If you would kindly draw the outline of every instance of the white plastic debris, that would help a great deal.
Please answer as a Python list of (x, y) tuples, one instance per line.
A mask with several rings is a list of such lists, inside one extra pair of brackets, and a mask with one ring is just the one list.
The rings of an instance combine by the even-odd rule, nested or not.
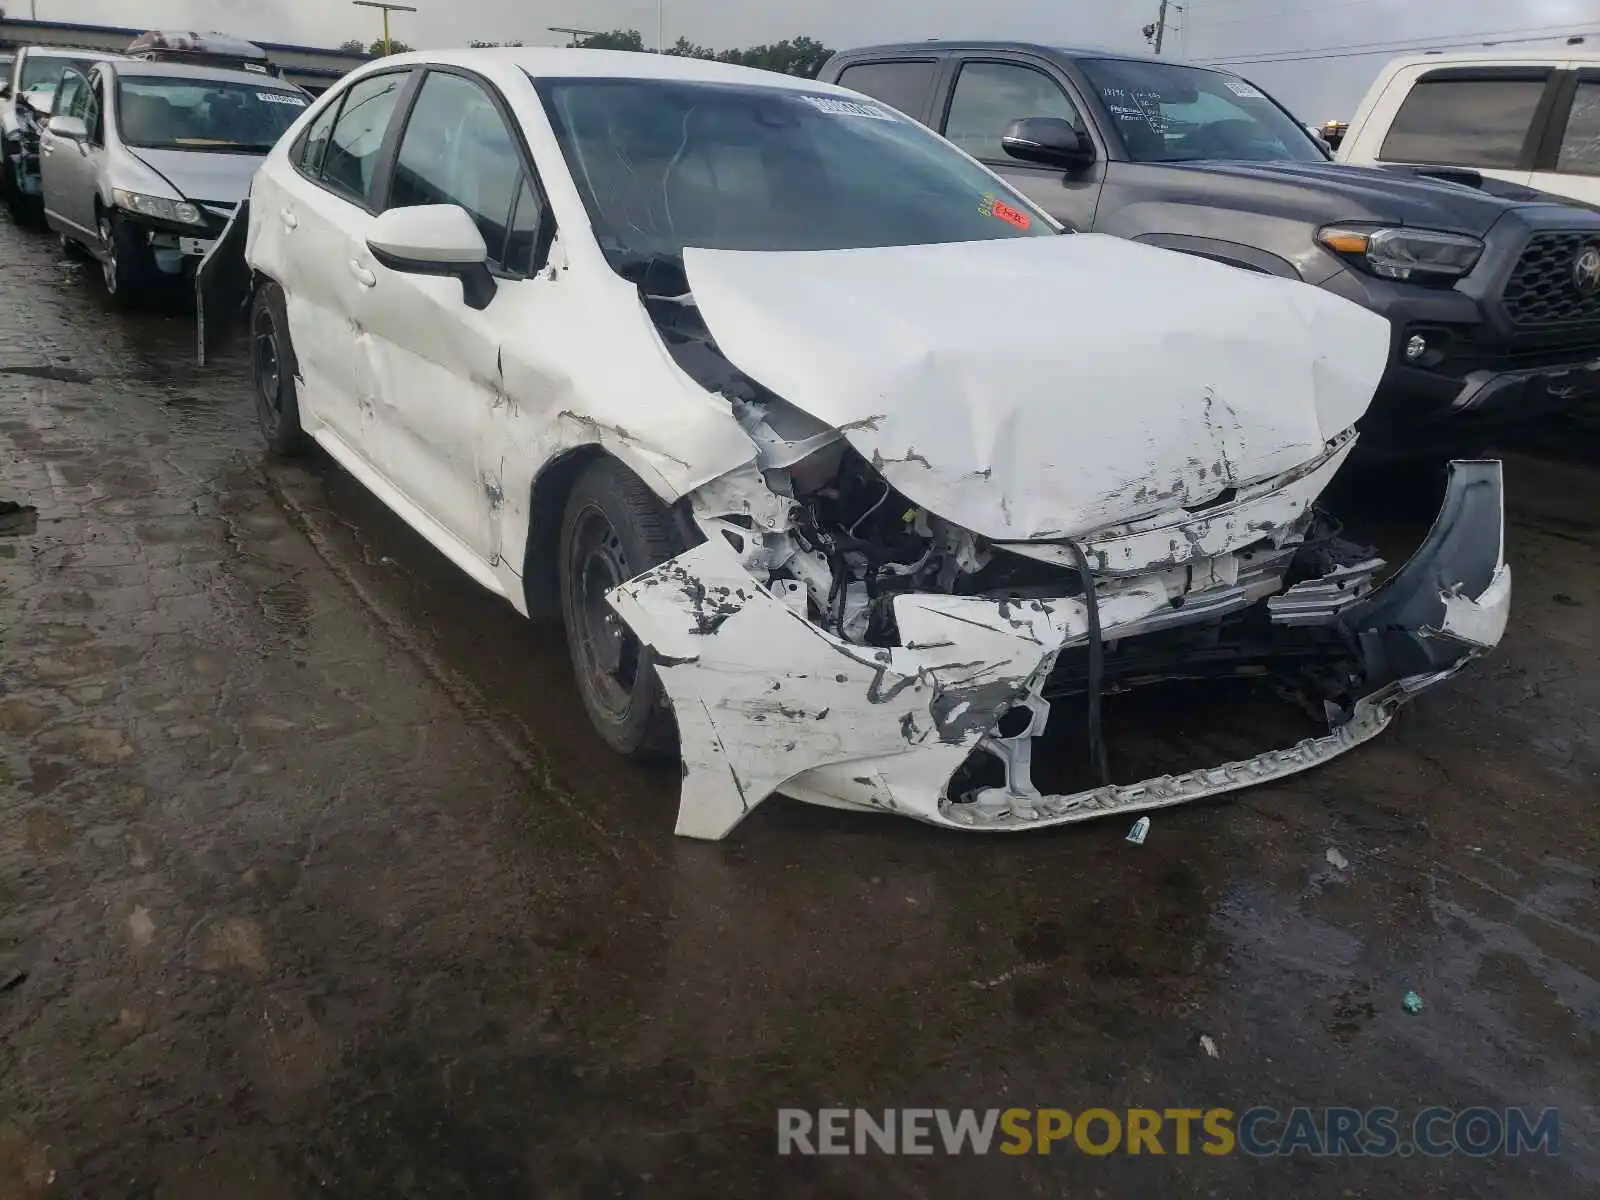
[(1201, 1046), (1209, 1058), (1216, 1059), (1220, 1057), (1218, 1049), (1213, 1039), (1208, 1035), (1201, 1034), (1199, 1041)]
[(1346, 871), (1349, 867), (1349, 863), (1345, 856), (1336, 848), (1329, 848), (1326, 853), (1326, 861), (1339, 871)]
[(1127, 835), (1126, 839), (1130, 844), (1141, 845), (1145, 842), (1151, 827), (1151, 820), (1147, 817), (1141, 817), (1134, 824)]

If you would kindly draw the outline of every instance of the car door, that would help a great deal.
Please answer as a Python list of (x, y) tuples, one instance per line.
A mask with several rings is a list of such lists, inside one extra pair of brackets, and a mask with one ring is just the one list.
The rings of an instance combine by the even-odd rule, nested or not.
[(368, 75), (351, 84), (309, 125), (290, 150), (291, 171), (261, 172), (258, 199), (252, 204), (253, 260), (282, 285), (300, 380), (299, 401), (303, 427), (349, 467), (371, 458), (368, 450), (374, 438), (370, 359), (360, 351), (362, 309), (372, 273), (367, 267), (366, 233), (383, 192), (400, 110), (416, 75), (409, 69)]
[[(88, 141), (81, 142), (55, 135), (47, 128), (41, 133), (39, 148), (42, 197), (46, 219), (52, 228), (81, 240), (96, 238), (93, 228), (84, 225), (74, 217), (75, 210), (82, 207), (76, 201), (78, 194), (93, 184)], [(55, 93), (51, 116), (75, 117), (87, 123), (91, 87), (85, 75), (70, 67), (63, 74)]]
[(503, 100), (489, 83), (467, 72), (433, 67), (422, 82), (398, 143), (387, 207), (454, 204), (467, 210), (483, 235), (498, 288), (494, 299), (481, 312), (466, 305), (458, 279), (392, 271), (366, 257), (374, 278), (364, 305), (362, 352), (370, 357), (381, 430), (373, 445), (378, 470), (406, 500), (442, 528), (441, 548), (489, 587), (484, 569), (500, 562), (499, 515), (505, 492), (504, 421), (509, 402), (501, 387), (501, 345), (537, 333), (537, 324), (520, 320), (535, 292), (551, 285), (535, 276), (547, 209), (532, 161)]
[[(1093, 227), (1103, 183), (1106, 160), (1105, 148), (1084, 117), (1084, 105), (1073, 95), (1071, 86), (1041, 63), (973, 54), (958, 57), (948, 78), (952, 80), (938, 127), (947, 139), (992, 169), (1059, 220), (1078, 231)], [(1058, 117), (1070, 121), (1082, 137), (1096, 143), (1096, 161), (1085, 170), (1068, 173), (1058, 168), (1023, 163), (1006, 155), (1001, 146), (1001, 135), (1013, 120), (1032, 116)]]
[(1589, 204), (1600, 205), (1600, 69), (1586, 68), (1567, 75), (1551, 124), (1549, 135), (1542, 147), (1531, 178), (1531, 187), (1573, 198)]

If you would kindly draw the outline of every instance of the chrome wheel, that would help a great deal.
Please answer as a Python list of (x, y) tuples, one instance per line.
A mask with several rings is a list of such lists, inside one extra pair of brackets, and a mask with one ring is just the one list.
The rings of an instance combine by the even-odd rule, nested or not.
[(102, 266), (104, 282), (108, 292), (113, 295), (117, 295), (119, 282), (119, 271), (118, 252), (115, 234), (111, 220), (106, 216), (102, 216), (99, 221), (99, 230), (102, 247)]

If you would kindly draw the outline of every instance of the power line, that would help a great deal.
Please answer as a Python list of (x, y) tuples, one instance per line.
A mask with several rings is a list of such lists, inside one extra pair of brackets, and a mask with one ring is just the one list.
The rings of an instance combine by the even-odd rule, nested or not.
[[(1240, 55), (1199, 60), (1207, 65), (1226, 64), (1239, 65), (1257, 63), (1310, 61), (1413, 50), (1461, 48), (1482, 45), (1485, 39), (1493, 39), (1498, 43), (1520, 43), (1547, 40), (1559, 37), (1595, 33), (1595, 26), (1585, 27), (1566, 26), (1508, 30), (1456, 35), (1467, 40), (1452, 42), (1430, 41), (1424, 38), (1411, 38), (1400, 41), (1360, 43), (1331, 47), (1321, 50), (1311, 47), (1245, 53)], [(1516, 37), (1509, 35), (1526, 34), (1534, 36)]]
[(1329, 0), (1307, 7), (1279, 8), (1244, 16), (1215, 21), (1207, 20), (1203, 26), (1208, 29), (1232, 25), (1262, 22), (1285, 16), (1315, 16), (1326, 12), (1366, 6), (1376, 3), (1394, 4), (1395, 0)]

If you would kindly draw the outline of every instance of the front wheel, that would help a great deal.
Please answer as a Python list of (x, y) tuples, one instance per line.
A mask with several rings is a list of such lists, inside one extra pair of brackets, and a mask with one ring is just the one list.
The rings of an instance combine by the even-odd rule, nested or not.
[(608, 591), (678, 555), (684, 548), (665, 507), (640, 479), (613, 458), (595, 461), (578, 479), (567, 501), (560, 543), (560, 585), (565, 631), (580, 693), (594, 727), (609, 745), (624, 755), (641, 760), (676, 757), (678, 738), (671, 707), (654, 668), (652, 652), (638, 640), (604, 600)]
[(99, 217), (100, 251), (104, 282), (108, 293), (116, 303), (128, 306), (138, 303), (149, 287), (152, 268), (148, 247), (133, 228), (118, 214), (102, 212)]

